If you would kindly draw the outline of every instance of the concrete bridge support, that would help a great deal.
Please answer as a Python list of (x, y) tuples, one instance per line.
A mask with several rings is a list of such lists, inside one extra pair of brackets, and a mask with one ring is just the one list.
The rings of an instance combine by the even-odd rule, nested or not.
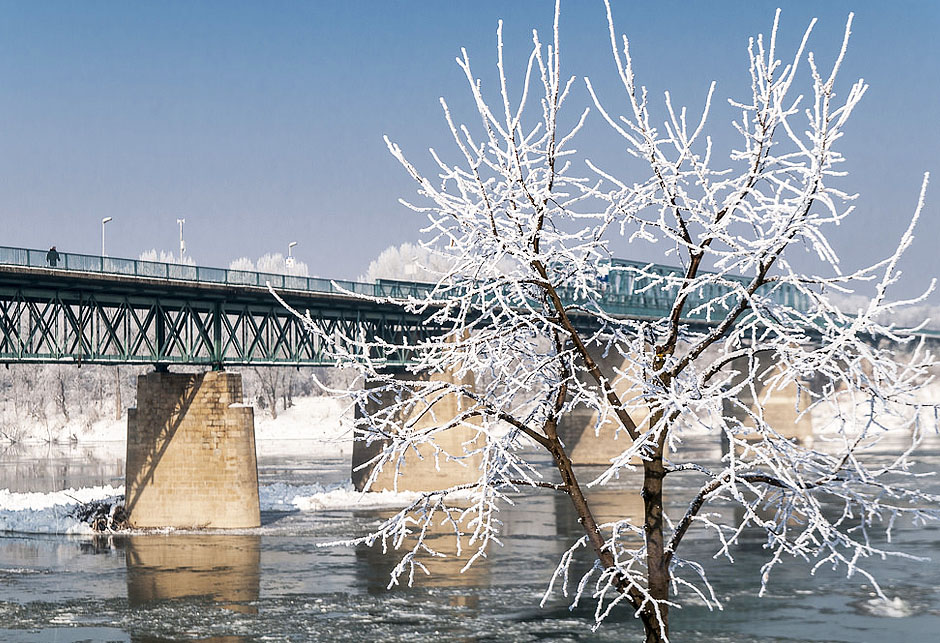
[[(618, 424), (612, 417), (598, 426), (598, 413), (582, 407), (568, 414), (559, 425), (559, 430), (573, 463), (577, 465), (608, 465), (611, 458), (625, 450), (630, 444), (630, 439), (625, 431), (617, 431)], [(739, 395), (752, 413), (762, 412), (764, 420), (784, 437), (810, 445), (812, 440), (812, 422), (809, 415), (799, 415), (799, 411), (805, 409), (809, 402), (806, 390), (800, 393), (796, 384), (792, 383), (781, 389), (771, 389), (764, 386), (764, 382), (757, 382), (757, 400), (753, 399), (748, 390)], [(615, 361), (612, 355), (607, 358), (596, 358), (604, 373), (615, 373), (614, 367), (622, 372), (633, 367), (629, 360), (617, 356)], [(747, 427), (754, 428), (754, 423), (745, 410), (727, 405), (723, 413), (736, 417)], [(638, 426), (649, 416), (649, 409), (641, 403), (637, 403), (630, 414)], [(636, 400), (637, 393), (629, 390), (627, 382), (620, 382), (614, 387), (623, 400)], [(736, 381), (740, 381), (747, 369), (747, 361), (743, 358), (734, 362), (728, 367), (739, 373)], [(761, 359), (757, 372), (762, 373), (773, 367), (769, 356)], [(746, 436), (748, 440), (756, 439), (756, 435)], [(771, 375), (771, 371), (762, 376), (766, 379)], [(597, 387), (593, 380), (587, 385)]]
[(222, 372), (190, 373), (151, 372), (138, 378), (137, 407), (128, 411), (125, 503), (131, 525), (141, 528), (171, 527), (180, 528), (248, 528), (260, 526), (257, 466), (252, 408), (243, 406), (241, 374)]
[[(612, 458), (627, 449), (632, 440), (625, 430), (617, 430), (620, 426), (615, 417), (611, 416), (598, 425), (599, 417), (597, 412), (585, 407), (577, 407), (565, 416), (559, 424), (559, 434), (565, 445), (570, 458), (575, 465), (609, 465)], [(613, 350), (606, 357), (594, 356), (603, 373), (613, 374), (615, 369), (622, 370), (634, 368), (632, 364), (618, 355), (615, 359)], [(649, 415), (649, 408), (637, 401), (629, 413), (639, 428)], [(621, 399), (625, 401), (631, 400), (635, 401), (639, 392), (629, 390), (629, 382), (622, 380), (615, 383), (614, 387)], [(598, 389), (596, 382), (592, 379), (584, 382), (589, 388)]]
[[(429, 445), (422, 445), (416, 454), (412, 449), (405, 454), (404, 464), (396, 471), (395, 463), (387, 463), (371, 486), (371, 492), (395, 488), (397, 476), (397, 490), (429, 491), (474, 481), (479, 477), (482, 454), (465, 455), (483, 445), (478, 441), (483, 439), (472, 426), (474, 420), (468, 420), (464, 425), (451, 428), (437, 434), (435, 442), (447, 453), (460, 458), (459, 462), (447, 459), (442, 453), (435, 459), (434, 449)], [(441, 424), (457, 416), (469, 401), (456, 394), (448, 394), (429, 407), (419, 403), (408, 417), (400, 417), (396, 423), (400, 426), (417, 416), (422, 415), (415, 426), (416, 430)], [(359, 468), (382, 451), (388, 442), (376, 441), (368, 445), (357, 439), (353, 444), (352, 465), (352, 480), (357, 490), (362, 491), (374, 467)], [(369, 400), (368, 414), (378, 410), (389, 401), (388, 394)], [(451, 374), (437, 374), (423, 379), (427, 381), (444, 381), (458, 383)], [(416, 376), (403, 372), (395, 376), (404, 380), (415, 380)], [(466, 387), (472, 387), (472, 381), (469, 377), (459, 383)], [(357, 409), (357, 419), (362, 417), (361, 409)]]
[[(783, 437), (808, 446), (812, 444), (813, 438), (812, 420), (809, 414), (799, 415), (810, 403), (808, 390), (809, 382), (802, 390), (794, 382), (784, 387), (772, 389), (766, 385), (765, 381), (774, 375), (770, 354), (759, 357), (756, 367), (758, 375), (755, 379), (756, 401), (751, 391), (744, 389), (738, 396), (754, 414), (762, 414), (763, 420)], [(744, 409), (727, 404), (723, 412), (727, 416), (732, 416), (741, 421), (745, 428), (754, 428), (755, 422)], [(748, 367), (747, 358), (739, 358), (731, 363), (730, 368), (739, 373), (735, 379), (736, 384), (746, 375)], [(744, 436), (749, 441), (758, 440), (757, 433)]]

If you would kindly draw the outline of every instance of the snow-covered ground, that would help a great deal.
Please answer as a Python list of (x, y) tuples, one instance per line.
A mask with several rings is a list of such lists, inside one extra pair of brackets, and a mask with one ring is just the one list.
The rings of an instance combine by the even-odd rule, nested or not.
[[(260, 455), (289, 452), (291, 440), (311, 440), (317, 443), (317, 452), (330, 456), (348, 455), (352, 449), (351, 419), (352, 411), (347, 407), (348, 401), (326, 396), (294, 397), (294, 406), (279, 412), (276, 419), (255, 407), (255, 433)], [(88, 444), (126, 441), (126, 413), (121, 419), (99, 418), (91, 421), (87, 418), (75, 417), (72, 421), (53, 423), (28, 418), (17, 420), (16, 434), (20, 443)], [(816, 406), (813, 411), (813, 423), (816, 431), (826, 433), (838, 430), (839, 424), (832, 421), (841, 413), (846, 414), (846, 397), (841, 397)], [(940, 404), (940, 378), (918, 391), (916, 402), (922, 404)], [(697, 427), (691, 426), (690, 434), (710, 432), (707, 421)], [(860, 401), (855, 420), (859, 419), (866, 405)], [(5, 441), (3, 427), (0, 425), (0, 445)], [(890, 418), (886, 418), (887, 426), (899, 424)]]
[(281, 483), (260, 486), (259, 494), (262, 511), (297, 510), (308, 512), (344, 509), (371, 509), (404, 507), (422, 495), (416, 492), (395, 492), (387, 491), (363, 493), (356, 491), (350, 481), (337, 484), (324, 486), (319, 484), (298, 486)]
[(316, 444), (316, 452), (325, 456), (349, 455), (353, 444), (350, 412), (346, 409), (344, 401), (330, 397), (295, 397), (294, 406), (279, 413), (276, 419), (255, 412), (255, 431), (257, 448), (259, 455), (288, 452), (292, 443), (297, 440), (309, 440)]

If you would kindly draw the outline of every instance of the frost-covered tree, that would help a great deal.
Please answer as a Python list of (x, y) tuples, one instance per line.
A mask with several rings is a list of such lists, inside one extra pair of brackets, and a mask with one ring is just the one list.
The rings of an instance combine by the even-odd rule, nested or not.
[[(458, 59), (476, 108), (472, 124), (460, 124), (442, 99), (443, 113), (456, 145), (456, 163), (434, 152), (431, 176), (410, 162), (391, 140), (387, 146), (418, 184), (419, 201), (412, 208), (427, 217), (425, 249), (446, 248), (449, 266), (425, 300), (381, 300), (427, 316), (431, 326), (451, 330), (400, 346), (336, 332), (320, 337), (338, 362), (358, 372), (361, 388), (348, 391), (358, 409), (358, 438), (384, 444), (372, 465), (395, 469), (419, 448), (445, 466), (479, 462), (471, 483), (427, 493), (360, 541), (400, 550), (392, 582), (421, 569), (432, 527), (446, 524), (475, 563), (499, 537), (499, 510), (513, 511), (509, 494), (527, 485), (568, 495), (584, 532), (561, 559), (551, 584), (572, 593), (575, 601), (594, 600), (598, 625), (617, 607), (631, 610), (644, 625), (647, 642), (669, 638), (669, 610), (691, 596), (713, 607), (721, 604), (701, 563), (685, 556), (688, 534), (714, 535), (714, 556), (729, 558), (742, 533), (762, 531), (767, 555), (760, 584), (765, 587), (777, 565), (791, 558), (836, 568), (878, 586), (865, 569), (866, 559), (893, 554), (876, 533), (888, 531), (897, 519), (936, 519), (936, 498), (920, 492), (909, 467), (911, 454), (935, 414), (923, 414), (913, 396), (927, 380), (933, 359), (911, 332), (882, 321), (902, 305), (886, 298), (924, 202), (922, 191), (909, 226), (876, 264), (846, 274), (826, 236), (833, 225), (850, 223), (853, 197), (833, 185), (842, 158), (837, 149), (845, 124), (867, 88), (862, 80), (837, 89), (837, 74), (846, 53), (851, 16), (832, 68), (822, 69), (806, 49), (812, 25), (784, 63), (778, 57), (776, 18), (769, 36), (749, 41), (750, 95), (731, 101), (741, 115), (731, 126), (741, 140), (728, 158), (720, 159), (705, 131), (715, 87), (709, 87), (700, 116), (693, 118), (666, 95), (660, 117), (635, 75), (626, 38), (617, 38), (608, 3), (608, 25), (613, 62), (622, 85), (621, 98), (601, 97), (586, 80), (593, 107), (630, 154), (628, 167), (645, 166), (643, 174), (576, 161), (572, 144), (589, 111), (561, 114), (575, 79), (561, 77), (557, 4), (552, 42), (545, 47), (535, 33), (521, 88), (508, 84), (499, 26), (496, 89), (483, 91), (465, 51)], [(810, 402), (804, 413), (837, 401), (832, 440), (814, 447), (787, 439), (784, 427), (771, 425), (759, 393), (795, 385)], [(617, 315), (608, 292), (612, 272), (610, 243), (660, 244), (674, 272), (641, 265), (620, 266), (619, 278), (663, 302), (664, 313), (651, 319)], [(621, 433), (605, 471), (587, 481), (572, 463), (558, 426), (580, 407)], [(609, 484), (636, 471), (639, 514), (598, 524), (585, 488)], [(885, 414), (910, 430), (911, 446), (889, 462), (871, 460), (866, 453), (885, 432)], [(695, 460), (689, 436), (703, 432), (729, 446), (719, 463)], [(874, 281), (876, 293), (849, 316), (830, 298)], [(388, 370), (381, 355), (407, 349), (414, 358), (407, 378)], [(552, 455), (558, 483), (547, 481), (534, 463), (533, 444)], [(447, 449), (437, 439), (457, 426), (475, 439)], [(826, 268), (801, 273), (797, 256), (808, 249)], [(461, 399), (455, 415), (434, 414), (435, 402), (449, 396)], [(596, 560), (583, 575), (573, 564), (580, 550)], [(713, 512), (715, 503), (733, 503), (734, 512)], [(473, 493), (469, 506), (453, 494)]]
[(241, 257), (230, 262), (229, 267), (230, 270), (235, 270), (247, 272), (255, 272), (255, 263), (247, 257)]
[(309, 269), (306, 263), (299, 261), (292, 257), (286, 257), (280, 253), (269, 253), (262, 256), (255, 263), (247, 257), (242, 257), (231, 262), (229, 266), (230, 269), (252, 272), (260, 272), (274, 274), (280, 274), (300, 276), (309, 276)]
[(370, 263), (365, 274), (359, 277), (359, 281), (372, 283), (380, 279), (406, 280), (410, 281), (436, 283), (442, 275), (447, 274), (453, 266), (453, 260), (439, 250), (423, 246), (420, 244), (404, 243), (399, 246), (391, 246), (382, 251), (377, 258)]
[(145, 261), (165, 263), (181, 265), (196, 265), (196, 261), (188, 254), (181, 257), (177, 257), (171, 252), (161, 250), (151, 249), (152, 250), (142, 252), (139, 256), (140, 260)]
[(252, 371), (257, 382), (257, 387), (259, 391), (257, 398), (261, 404), (261, 408), (267, 409), (274, 420), (278, 417), (277, 407), (280, 398), (282, 401), (282, 407), (285, 411), (291, 406), (293, 393), (292, 388), (295, 379), (294, 370), (290, 368), (270, 367), (262, 368), (254, 367)]
[[(82, 441), (93, 425), (103, 419), (118, 420), (126, 413), (127, 401), (133, 406), (133, 394), (137, 376), (145, 369), (135, 366), (119, 368), (114, 366), (62, 364), (13, 364), (7, 369), (0, 369), (0, 388), (5, 394), (0, 404), (0, 441), (38, 440), (61, 441), (72, 436)], [(131, 391), (130, 397), (124, 394)]]
[[(423, 283), (436, 283), (454, 267), (456, 260), (452, 255), (450, 248), (443, 248), (427, 243), (414, 244), (405, 242), (399, 246), (391, 246), (382, 251), (376, 259), (371, 261), (365, 274), (358, 277), (360, 282), (372, 283), (384, 279), (409, 281)], [(513, 265), (511, 260), (504, 260), (493, 266), (497, 270), (512, 270)]]

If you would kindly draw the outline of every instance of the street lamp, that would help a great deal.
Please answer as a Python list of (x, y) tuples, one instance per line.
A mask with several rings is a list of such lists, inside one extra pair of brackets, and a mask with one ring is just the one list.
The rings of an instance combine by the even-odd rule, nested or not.
[(295, 241), (291, 241), (288, 246), (288, 256), (286, 260), (287, 267), (293, 266), (294, 260), (292, 256), (292, 248), (299, 243)]
[(177, 222), (179, 225), (179, 263), (183, 263), (183, 255), (185, 251), (185, 243), (183, 237), (183, 225), (185, 222), (185, 218), (178, 218)]
[(112, 217), (104, 217), (101, 221), (101, 256), (103, 257), (107, 256), (105, 249), (105, 226), (108, 222), (112, 221)]

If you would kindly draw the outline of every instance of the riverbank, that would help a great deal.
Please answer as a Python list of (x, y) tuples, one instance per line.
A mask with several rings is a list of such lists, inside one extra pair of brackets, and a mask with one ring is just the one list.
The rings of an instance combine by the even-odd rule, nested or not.
[[(337, 398), (322, 396), (296, 397), (292, 406), (279, 412), (275, 419), (265, 411), (255, 408), (255, 435), (258, 443), (276, 449), (278, 441), (311, 440), (318, 442), (321, 453), (338, 455), (350, 452), (352, 447), (351, 416), (345, 402)], [(25, 418), (18, 421), (15, 433), (0, 434), (0, 445), (17, 443), (62, 445), (69, 444), (97, 444), (113, 442), (124, 443), (126, 439), (127, 416), (125, 412), (120, 419), (108, 418), (89, 418), (78, 415), (67, 420), (62, 416), (52, 421), (47, 419)]]

